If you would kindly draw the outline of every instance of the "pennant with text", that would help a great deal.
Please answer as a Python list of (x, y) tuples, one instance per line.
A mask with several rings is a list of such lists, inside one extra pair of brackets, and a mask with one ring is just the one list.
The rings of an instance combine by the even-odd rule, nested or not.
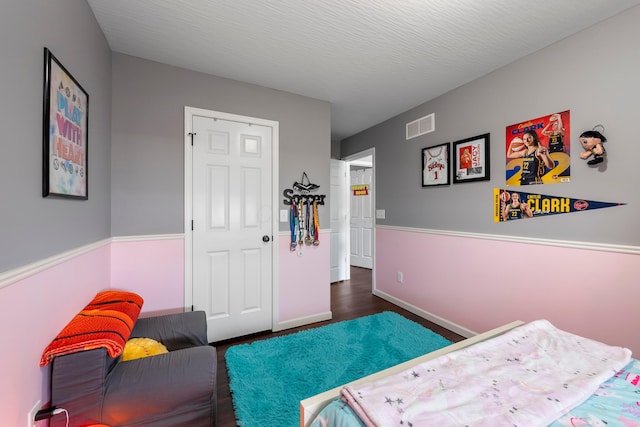
[(501, 222), (511, 220), (560, 214), (618, 206), (624, 205), (627, 203), (613, 202), (603, 202), (565, 197), (554, 196), (518, 191), (512, 191), (504, 189), (494, 188), (494, 222)]

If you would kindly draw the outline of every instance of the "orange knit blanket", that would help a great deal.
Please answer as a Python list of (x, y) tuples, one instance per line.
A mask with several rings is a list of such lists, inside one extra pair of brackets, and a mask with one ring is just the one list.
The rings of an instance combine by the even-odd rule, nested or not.
[(125, 344), (129, 338), (134, 325), (138, 318), (143, 303), (143, 299), (135, 293), (121, 291), (109, 290), (98, 293), (94, 299), (79, 313), (75, 316), (46, 348), (40, 362), (40, 366), (46, 366), (54, 357), (81, 351), (105, 347), (111, 357), (116, 357), (121, 354)]

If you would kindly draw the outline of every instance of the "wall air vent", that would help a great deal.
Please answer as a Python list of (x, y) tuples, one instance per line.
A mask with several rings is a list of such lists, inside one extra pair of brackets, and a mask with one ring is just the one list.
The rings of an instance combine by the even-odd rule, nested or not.
[(407, 140), (435, 131), (435, 113), (433, 113), (413, 121), (406, 124), (406, 140)]

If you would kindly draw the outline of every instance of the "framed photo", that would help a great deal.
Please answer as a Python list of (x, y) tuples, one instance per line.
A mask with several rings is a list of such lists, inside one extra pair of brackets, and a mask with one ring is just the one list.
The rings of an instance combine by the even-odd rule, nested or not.
[(446, 143), (422, 149), (422, 187), (444, 185), (449, 185), (450, 167), (450, 143)]
[(490, 180), (490, 133), (481, 135), (454, 142), (453, 143), (454, 168), (453, 173), (453, 182), (458, 183), (487, 180)]
[(88, 200), (88, 113), (89, 95), (76, 80), (46, 47), (44, 53), (44, 102), (43, 125), (43, 197), (61, 197)]

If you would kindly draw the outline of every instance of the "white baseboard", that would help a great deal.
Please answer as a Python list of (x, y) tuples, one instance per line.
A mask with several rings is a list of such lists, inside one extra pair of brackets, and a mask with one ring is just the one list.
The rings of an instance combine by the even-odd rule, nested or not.
[(446, 320), (438, 316), (423, 310), (415, 306), (379, 290), (374, 290), (373, 294), (406, 310), (421, 317), (447, 329), (466, 338), (475, 336), (477, 333), (454, 323)]
[(332, 319), (332, 311), (322, 313), (318, 314), (289, 320), (283, 322), (279, 322), (273, 326), (273, 332), (276, 332), (284, 330), (308, 325), (314, 323), (330, 320)]

